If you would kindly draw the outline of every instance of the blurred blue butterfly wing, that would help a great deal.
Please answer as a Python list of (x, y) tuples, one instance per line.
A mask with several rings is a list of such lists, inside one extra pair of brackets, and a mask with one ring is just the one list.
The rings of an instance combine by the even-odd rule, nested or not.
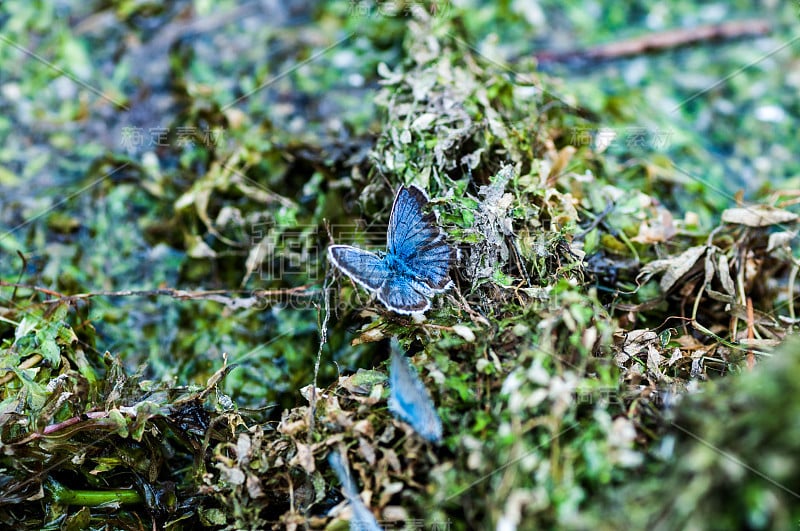
[(397, 417), (407, 423), (422, 437), (431, 442), (437, 443), (441, 441), (442, 435), (442, 424), (430, 396), (410, 362), (404, 355), (393, 347), (390, 368), (390, 395), (388, 403), (390, 411)]
[(341, 454), (337, 451), (332, 451), (329, 455), (329, 462), (342, 485), (342, 490), (345, 497), (349, 502), (353, 513), (350, 523), (350, 527), (351, 531), (380, 531), (381, 528), (370, 511), (362, 501), (354, 482)]
[(329, 259), (350, 278), (363, 287), (373, 292), (379, 289), (390, 278), (390, 273), (383, 259), (374, 253), (346, 245), (333, 245), (328, 248)]

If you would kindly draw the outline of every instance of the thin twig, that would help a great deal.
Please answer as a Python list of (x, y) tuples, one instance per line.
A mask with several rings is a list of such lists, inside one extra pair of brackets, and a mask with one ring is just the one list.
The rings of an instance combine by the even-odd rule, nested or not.
[(333, 275), (329, 274), (326, 278), (323, 288), (324, 315), (320, 324), (320, 341), (318, 351), (315, 362), (313, 383), (311, 391), (309, 413), (310, 417), (308, 423), (309, 427), (308, 434), (308, 443), (312, 444), (315, 423), (317, 396), (316, 392), (317, 388), (318, 376), (324, 347), (327, 342), (327, 330), (330, 314), (330, 288), (333, 282)]
[(766, 20), (742, 20), (682, 29), (672, 29), (581, 50), (571, 50), (563, 52), (541, 52), (535, 55), (539, 63), (587, 63), (596, 64), (602, 61), (608, 61), (684, 47), (702, 42), (726, 40), (765, 35), (772, 31), (772, 24)]
[(273, 290), (208, 290), (190, 291), (173, 288), (162, 288), (150, 290), (136, 290), (102, 291), (83, 293), (68, 295), (52, 290), (31, 285), (9, 282), (0, 280), (0, 286), (28, 289), (46, 294), (54, 298), (43, 301), (44, 304), (49, 304), (100, 297), (159, 296), (168, 296), (176, 299), (184, 300), (208, 299), (229, 304), (238, 300), (230, 295), (247, 294), (257, 298), (269, 298), (289, 295), (303, 297), (313, 297), (317, 295), (317, 291), (309, 291), (314, 285), (305, 285), (292, 288)]

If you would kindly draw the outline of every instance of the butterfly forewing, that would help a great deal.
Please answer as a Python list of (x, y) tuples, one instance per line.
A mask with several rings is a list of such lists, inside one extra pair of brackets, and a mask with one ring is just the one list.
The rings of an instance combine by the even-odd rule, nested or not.
[(442, 291), (448, 288), (451, 282), (449, 276), (449, 269), (455, 259), (456, 254), (454, 249), (443, 240), (441, 239), (433, 242), (420, 250), (406, 261), (408, 268), (413, 271), (417, 278), (425, 282), (433, 291)]
[(428, 198), (420, 188), (413, 186), (401, 187), (396, 196), (390, 216), (387, 238), (387, 251), (401, 258), (409, 258), (422, 247), (440, 237), (440, 232), (435, 223), (435, 215), (423, 213), (423, 207), (428, 203)]
[(389, 277), (389, 272), (382, 258), (374, 253), (346, 245), (331, 245), (328, 250), (330, 260), (351, 279), (368, 290), (376, 291), (384, 284)]

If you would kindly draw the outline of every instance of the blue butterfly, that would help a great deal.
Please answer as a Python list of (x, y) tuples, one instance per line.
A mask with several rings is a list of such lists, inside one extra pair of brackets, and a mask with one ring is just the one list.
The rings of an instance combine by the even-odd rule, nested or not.
[(356, 283), (373, 293), (387, 308), (401, 314), (410, 314), (424, 312), (430, 308), (430, 298), (435, 294), (447, 290), (452, 284), (447, 273), (456, 255), (454, 249), (446, 243), (443, 235), (436, 225), (435, 215), (422, 212), (429, 199), (424, 191), (416, 186), (412, 185), (407, 187), (400, 187), (395, 197), (390, 216), (387, 234), (387, 252), (374, 253), (346, 245), (332, 245), (327, 249), (330, 261)]
[(339, 451), (334, 450), (329, 455), (329, 462), (342, 485), (342, 490), (345, 497), (349, 502), (353, 513), (350, 523), (350, 527), (351, 531), (381, 531), (381, 528), (370, 511), (362, 501), (355, 484), (350, 474), (350, 470), (345, 463), (345, 459)]
[(422, 437), (430, 442), (439, 443), (442, 437), (442, 424), (430, 396), (410, 362), (397, 348), (392, 348), (389, 382), (390, 387), (389, 410), (397, 417), (406, 422)]

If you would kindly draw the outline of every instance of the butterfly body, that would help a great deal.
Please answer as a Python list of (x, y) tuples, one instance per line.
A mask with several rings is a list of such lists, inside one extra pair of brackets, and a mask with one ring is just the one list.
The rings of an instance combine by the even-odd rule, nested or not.
[(397, 256), (393, 254), (380, 253), (379, 256), (383, 255), (382, 258), (384, 264), (390, 276), (401, 277), (412, 279), (416, 278), (415, 272), (409, 268), (406, 263), (406, 259)]
[(455, 258), (455, 252), (436, 225), (434, 216), (422, 210), (429, 200), (421, 189), (413, 185), (398, 189), (392, 208), (387, 235), (387, 252), (375, 253), (346, 245), (333, 245), (328, 248), (330, 261), (355, 282), (375, 294), (383, 304), (397, 313), (408, 314), (424, 312), (430, 307), (430, 298), (435, 294), (450, 288), (449, 269)]

